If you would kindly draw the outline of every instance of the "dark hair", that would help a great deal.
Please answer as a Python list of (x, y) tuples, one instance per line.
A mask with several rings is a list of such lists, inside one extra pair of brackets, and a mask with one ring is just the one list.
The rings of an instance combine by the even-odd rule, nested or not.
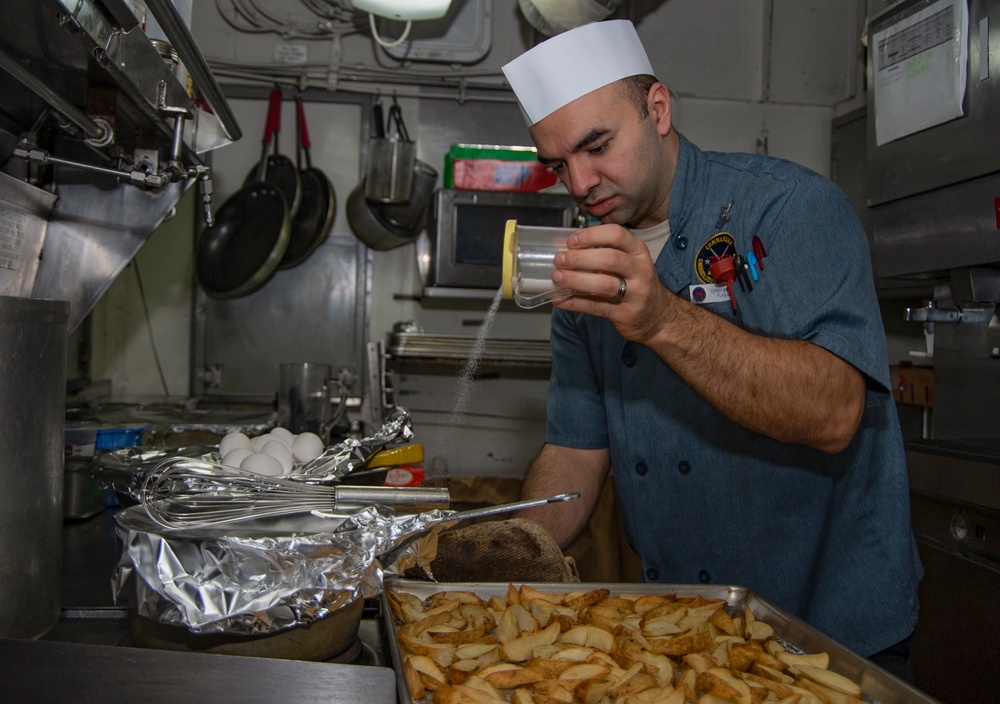
[(633, 104), (642, 119), (648, 115), (648, 97), (650, 89), (657, 81), (656, 77), (651, 75), (646, 74), (644, 75), (635, 75), (621, 79), (620, 85), (624, 97)]

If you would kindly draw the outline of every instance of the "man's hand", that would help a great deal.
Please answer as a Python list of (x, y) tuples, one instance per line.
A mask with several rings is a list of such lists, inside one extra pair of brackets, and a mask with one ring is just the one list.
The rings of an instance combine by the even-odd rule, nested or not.
[[(571, 235), (567, 242), (568, 250), (558, 253), (553, 261), (556, 267), (552, 280), (560, 286), (582, 294), (565, 299), (555, 304), (559, 308), (609, 319), (624, 338), (645, 344), (670, 322), (678, 299), (662, 285), (646, 245), (625, 228), (611, 224), (590, 227)], [(625, 285), (625, 295), (616, 301), (623, 280)]]

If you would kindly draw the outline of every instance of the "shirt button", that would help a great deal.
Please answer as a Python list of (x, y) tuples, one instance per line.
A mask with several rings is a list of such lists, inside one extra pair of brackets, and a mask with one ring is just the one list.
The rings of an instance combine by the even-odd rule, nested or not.
[(625, 365), (630, 368), (636, 364), (637, 359), (634, 353), (630, 350), (626, 350), (622, 356), (622, 360)]
[(688, 238), (682, 236), (675, 238), (674, 243), (675, 248), (679, 250), (683, 250), (687, 248), (688, 242)]
[(678, 463), (678, 471), (683, 475), (689, 474), (691, 470), (691, 466), (689, 462), (685, 460), (683, 460)]
[(639, 461), (635, 467), (635, 471), (640, 475), (645, 475), (648, 471), (648, 465), (643, 461)]
[(707, 584), (711, 582), (711, 574), (705, 570), (701, 570), (698, 575), (701, 582)]
[(652, 568), (648, 568), (646, 571), (646, 577), (648, 581), (657, 581), (659, 577), (658, 569)]

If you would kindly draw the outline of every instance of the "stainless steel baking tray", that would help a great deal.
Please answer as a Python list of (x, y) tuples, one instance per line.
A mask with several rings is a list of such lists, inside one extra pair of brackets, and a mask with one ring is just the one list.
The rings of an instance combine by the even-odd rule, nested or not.
[[(771, 625), (778, 636), (788, 644), (805, 652), (827, 652), (830, 657), (830, 669), (850, 678), (862, 687), (866, 701), (876, 704), (940, 704), (936, 701), (864, 658), (847, 649), (794, 616), (766, 601), (744, 587), (721, 585), (706, 585), (614, 583), (530, 583), (538, 590), (551, 593), (608, 588), (612, 594), (659, 594), (674, 593), (680, 596), (697, 596), (726, 600), (731, 609), (741, 609), (747, 605), (755, 616)], [(470, 591), (484, 598), (506, 595), (508, 583), (436, 583), (388, 577), (383, 582), (382, 608), (393, 666), (396, 673), (398, 700), (401, 704), (415, 704), (408, 690), (402, 668), (402, 659), (396, 636), (397, 623), (387, 597), (392, 592), (410, 593), (424, 600), (441, 591)]]

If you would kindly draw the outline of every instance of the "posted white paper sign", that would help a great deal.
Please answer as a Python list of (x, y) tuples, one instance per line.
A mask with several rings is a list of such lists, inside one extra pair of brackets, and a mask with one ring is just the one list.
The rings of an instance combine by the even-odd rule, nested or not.
[(940, 0), (921, 10), (875, 32), (873, 38), (876, 144), (881, 145), (961, 116), (963, 112), (962, 104), (966, 88), (968, 55), (968, 9), (966, 0)]

